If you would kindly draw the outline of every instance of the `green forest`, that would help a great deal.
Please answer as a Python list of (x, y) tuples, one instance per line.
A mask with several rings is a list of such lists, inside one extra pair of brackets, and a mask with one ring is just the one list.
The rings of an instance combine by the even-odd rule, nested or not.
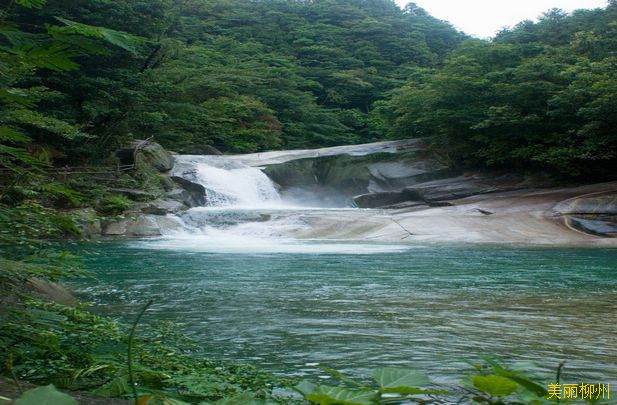
[[(537, 23), (526, 21), (499, 33), (491, 42), (470, 38), (411, 3), (403, 11), (392, 1), (170, 1), (74, 1), (12, 1), (2, 15), (3, 146), (21, 148), (25, 143), (54, 165), (105, 160), (110, 151), (132, 139), (153, 138), (174, 152), (199, 154), (213, 147), (227, 153), (317, 147), (413, 137), (426, 138), (450, 165), (469, 167), (488, 166), (544, 170), (568, 176), (608, 176), (615, 161), (615, 39), (617, 3), (611, 2), (606, 9), (581, 10), (569, 15), (559, 10), (548, 10)], [(15, 141), (6, 131), (17, 131), (30, 140)]]
[[(273, 387), (294, 384), (249, 366), (225, 365), (191, 355), (193, 348), (173, 326), (161, 325), (153, 333), (127, 341), (130, 326), (92, 314), (85, 308), (46, 303), (30, 294), (28, 284), (32, 278), (50, 280), (84, 275), (78, 258), (66, 253), (53, 240), (83, 238), (70, 210), (91, 207), (101, 216), (121, 215), (132, 202), (86, 176), (65, 180), (51, 174), (57, 168), (86, 166), (107, 167), (118, 164), (112, 153), (135, 140), (152, 139), (167, 149), (181, 154), (240, 153), (311, 148), (421, 137), (444, 165), (457, 170), (489, 170), (546, 174), (567, 182), (615, 180), (617, 163), (617, 0), (610, 0), (605, 8), (566, 13), (558, 9), (549, 10), (536, 22), (526, 20), (488, 40), (473, 38), (411, 3), (402, 9), (392, 0), (3, 0), (0, 6), (0, 316), (0, 372), (9, 378), (112, 397), (130, 397), (137, 380), (153, 404), (211, 403), (234, 404), (266, 402)], [(442, 391), (427, 389), (425, 379), (409, 373), (406, 386), (388, 386), (351, 393), (342, 388), (327, 392), (306, 384), (297, 390), (316, 404), (392, 403), (380, 396), (388, 392), (404, 395), (442, 395)], [(541, 386), (492, 360), (478, 370), (477, 403), (493, 404), (521, 387), (532, 397), (547, 394)], [(119, 185), (148, 189), (165, 186), (155, 172), (144, 168), (120, 178)], [(127, 374), (124, 349), (127, 343), (143, 364)]]

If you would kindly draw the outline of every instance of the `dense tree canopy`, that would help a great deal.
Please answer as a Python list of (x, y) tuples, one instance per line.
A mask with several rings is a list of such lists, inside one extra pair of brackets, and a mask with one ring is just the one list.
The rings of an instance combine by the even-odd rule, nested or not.
[[(202, 153), (212, 146), (231, 153), (283, 148), (316, 147), (408, 137), (428, 137), (438, 153), (453, 166), (492, 166), (545, 170), (569, 175), (609, 174), (606, 168), (615, 163), (617, 143), (615, 139), (615, 50), (617, 46), (617, 6), (613, 1), (604, 9), (575, 11), (571, 16), (559, 10), (548, 10), (538, 23), (527, 21), (499, 33), (493, 41), (472, 40), (412, 3), (402, 10), (391, 0), (118, 0), (49, 0), (44, 7), (10, 7), (3, 12), (1, 39), (4, 59), (21, 54), (23, 64), (4, 63), (3, 84), (3, 148), (29, 143), (30, 149), (60, 165), (106, 158), (112, 149), (133, 139), (152, 137), (177, 152)], [(27, 52), (32, 41), (45, 43), (35, 52)], [(46, 2), (25, 0), (17, 4), (42, 5)], [(90, 33), (83, 24), (105, 31)], [(28, 101), (20, 105), (17, 94)], [(24, 135), (19, 141), (12, 130)]]
[(545, 13), (538, 23), (526, 21), (509, 30), (501, 31), (492, 42), (468, 40), (448, 56), (442, 68), (416, 68), (407, 84), (394, 91), (391, 99), (379, 103), (373, 114), (377, 123), (394, 137), (429, 137), (435, 147), (451, 164), (470, 167), (486, 166), (543, 171), (571, 176), (613, 176), (617, 161), (617, 3), (613, 2), (605, 9), (575, 11), (571, 16), (555, 9)]
[[(238, 0), (123, 0), (117, 1), (51, 0), (42, 8), (8, 10), (7, 17), (29, 35), (37, 35), (46, 24), (58, 24), (60, 18), (129, 33), (143, 40), (131, 49), (120, 49), (109, 52), (83, 52), (77, 59), (81, 69), (50, 73), (43, 70), (21, 83), (22, 87), (49, 89), (55, 95), (39, 106), (48, 116), (60, 119), (89, 136), (72, 145), (60, 145), (81, 158), (90, 159), (132, 138), (154, 137), (169, 147), (182, 152), (200, 153), (208, 144), (229, 152), (245, 152), (284, 147), (313, 147), (381, 139), (383, 135), (370, 129), (367, 115), (375, 101), (383, 98), (387, 92), (403, 83), (409, 69), (416, 67), (437, 67), (463, 37), (449, 25), (415, 9), (402, 10), (391, 0), (370, 1), (358, 0), (289, 1), (275, 0), (254, 1)], [(15, 46), (14, 38), (5, 34), (5, 40)], [(46, 148), (60, 146), (45, 139)]]

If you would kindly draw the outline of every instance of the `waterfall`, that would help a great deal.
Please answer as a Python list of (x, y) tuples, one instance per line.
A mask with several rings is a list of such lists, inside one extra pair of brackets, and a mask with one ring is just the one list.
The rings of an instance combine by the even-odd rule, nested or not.
[(206, 207), (222, 207), (254, 209), (259, 208), (276, 208), (282, 205), (281, 199), (275, 184), (258, 168), (250, 167), (222, 156), (178, 156), (176, 165), (175, 174), (202, 185), (206, 190)]
[[(206, 206), (193, 208), (179, 213), (174, 218), (182, 227), (166, 231), (161, 239), (134, 243), (138, 246), (160, 249), (221, 253), (336, 253), (359, 254), (400, 251), (406, 249), (398, 245), (385, 245), (373, 244), (369, 247), (362, 245), (333, 240), (341, 237), (346, 238), (353, 235), (353, 231), (342, 229), (336, 224), (353, 224), (366, 231), (367, 225), (362, 225), (360, 210), (348, 208), (322, 208), (299, 206), (281, 198), (276, 184), (258, 168), (249, 166), (232, 157), (181, 155), (175, 157), (175, 165), (171, 174), (201, 185), (206, 189)], [(317, 229), (324, 229), (331, 240), (318, 241), (320, 234)], [(379, 228), (382, 224), (378, 221), (367, 226)]]
[(176, 241), (181, 240), (184, 245), (191, 243), (208, 246), (215, 244), (219, 247), (234, 249), (239, 247), (244, 248), (257, 246), (262, 249), (272, 245), (272, 239), (280, 237), (282, 233), (295, 230), (304, 225), (298, 222), (297, 217), (287, 215), (294, 207), (282, 201), (275, 183), (258, 168), (248, 166), (225, 156), (204, 156), (178, 155), (172, 175), (180, 177), (203, 186), (206, 192), (206, 206), (197, 207), (178, 214), (180, 220), (185, 226), (184, 231), (172, 235)]

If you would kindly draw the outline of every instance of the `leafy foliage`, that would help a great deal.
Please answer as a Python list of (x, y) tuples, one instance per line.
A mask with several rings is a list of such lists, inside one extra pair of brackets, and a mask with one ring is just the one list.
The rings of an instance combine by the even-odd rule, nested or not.
[(123, 214), (122, 213), (127, 210), (133, 205), (131, 201), (126, 197), (121, 195), (115, 195), (107, 195), (99, 202), (98, 206), (99, 210), (106, 214), (113, 215)]
[[(510, 369), (500, 362), (491, 358), (486, 358), (485, 363), (474, 365), (473, 371), (464, 379), (462, 385), (445, 390), (437, 386), (424, 374), (412, 369), (398, 368), (388, 368), (376, 369), (373, 374), (374, 384), (367, 385), (353, 380), (336, 371), (324, 369), (335, 377), (341, 380), (343, 384), (336, 386), (317, 385), (307, 380), (301, 382), (295, 386), (295, 390), (311, 403), (322, 405), (340, 404), (347, 405), (410, 404), (449, 404), (520, 405), (526, 404), (531, 405), (555, 403), (555, 399), (548, 400), (547, 385), (531, 373)], [(586, 399), (574, 402), (596, 403), (595, 399)], [(565, 399), (560, 403), (571, 403)]]
[[(0, 332), (1, 361), (3, 365), (12, 364), (12, 370), (19, 378), (36, 382), (53, 382), (56, 386), (66, 389), (92, 390), (96, 395), (107, 397), (127, 397), (132, 395), (127, 372), (126, 349), (128, 342), (127, 327), (116, 322), (87, 312), (83, 306), (75, 308), (33, 300), (27, 300), (24, 308), (16, 309), (5, 315), (4, 327)], [(251, 366), (233, 365), (201, 358), (193, 353), (195, 349), (194, 343), (184, 335), (176, 324), (164, 323), (150, 326), (135, 338), (133, 349), (135, 353), (134, 375), (139, 395), (193, 403), (201, 401), (215, 401), (249, 392), (256, 398), (267, 399), (275, 386), (286, 385), (285, 381), (276, 378)]]
[(578, 11), (571, 15), (555, 10), (545, 14), (539, 23), (524, 22), (512, 29), (501, 32), (492, 43), (470, 39), (451, 54), (442, 69), (416, 69), (407, 84), (394, 92), (390, 100), (379, 103), (374, 112), (374, 122), (390, 131), (392, 137), (428, 137), (439, 154), (443, 154), (452, 165), (471, 167), (488, 166), (520, 170), (548, 171), (564, 176), (615, 177), (610, 168), (617, 164), (617, 141), (614, 121), (617, 96), (615, 79), (617, 75), (614, 51), (616, 36), (617, 5), (613, 2), (605, 9)]

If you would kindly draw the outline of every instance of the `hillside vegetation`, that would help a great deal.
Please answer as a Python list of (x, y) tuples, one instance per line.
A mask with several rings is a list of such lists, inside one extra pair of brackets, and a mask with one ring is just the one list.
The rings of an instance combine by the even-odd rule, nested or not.
[[(255, 393), (229, 404), (268, 398), (273, 386), (289, 383), (249, 367), (229, 365), (198, 358), (175, 326), (166, 325), (133, 340), (126, 337), (130, 328), (87, 311), (44, 302), (34, 296), (28, 283), (33, 279), (52, 281), (82, 274), (78, 260), (50, 241), (82, 237), (73, 215), (75, 208), (96, 210), (95, 215), (121, 215), (132, 203), (117, 188), (162, 188), (159, 174), (141, 170), (119, 176), (113, 188), (87, 174), (63, 178), (54, 168), (83, 166), (111, 168), (117, 164), (112, 151), (137, 139), (153, 139), (172, 151), (197, 154), (218, 150), (228, 153), (328, 146), (421, 136), (443, 162), (454, 168), (539, 172), (574, 180), (614, 179), (617, 155), (617, 1), (611, 0), (606, 8), (565, 13), (551, 9), (537, 23), (527, 21), (500, 33), (491, 41), (470, 38), (411, 3), (402, 10), (391, 0), (8, 0), (0, 4), (0, 325), (0, 372), (6, 376), (111, 396), (131, 396), (132, 380), (160, 403), (206, 403), (250, 391)], [(494, 364), (477, 370), (481, 381), (476, 387), (480, 404), (525, 389), (543, 398), (544, 390)], [(313, 402), (326, 403), (344, 390), (304, 386), (303, 395)], [(369, 403), (379, 403), (389, 387), (364, 388)], [(127, 374), (125, 347), (132, 347), (141, 364)], [(415, 382), (401, 392), (414, 393), (426, 385)], [(167, 396), (178, 402), (162, 402)]]

